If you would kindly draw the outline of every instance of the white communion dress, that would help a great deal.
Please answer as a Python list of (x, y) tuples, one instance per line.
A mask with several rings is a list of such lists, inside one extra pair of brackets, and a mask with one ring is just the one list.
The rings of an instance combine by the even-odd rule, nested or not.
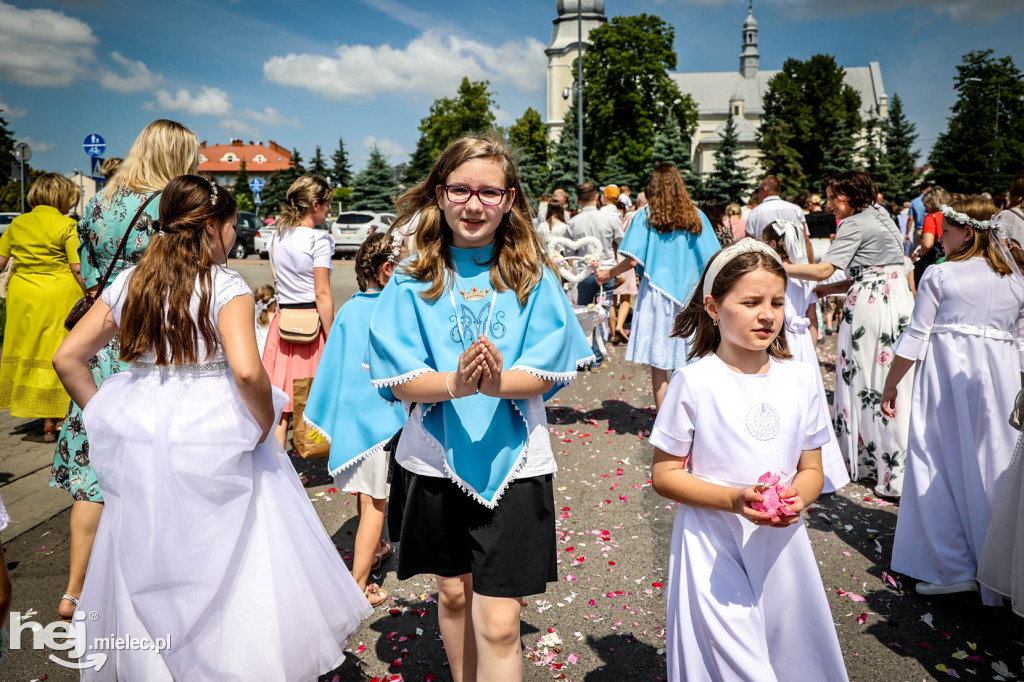
[(810, 330), (811, 323), (805, 312), (819, 299), (813, 291), (817, 283), (790, 278), (787, 283), (785, 302), (785, 316), (786, 338), (793, 359), (808, 364), (814, 371), (821, 407), (828, 425), (829, 441), (823, 445), (821, 454), (824, 474), (824, 482), (823, 493), (833, 493), (850, 482), (850, 475), (836, 436), (828, 410), (828, 403), (814, 342)]
[[(1021, 383), (1024, 292), (1013, 276), (999, 277), (982, 257), (961, 261), (949, 261), (929, 267), (919, 284), (917, 301), (910, 325), (893, 349), (897, 355), (917, 361), (913, 392), (906, 476), (893, 546), (892, 569), (921, 580), (942, 585), (975, 579), (990, 519), (1013, 454), (1018, 434), (1007, 422)], [(1002, 599), (986, 588), (982, 590), (982, 600), (992, 606)]]
[[(847, 675), (827, 599), (803, 522), (783, 528), (756, 526), (736, 514), (680, 504), (676, 514), (670, 551), (667, 617), (668, 680), (756, 680), (766, 682), (777, 680), (847, 680)], [(709, 355), (674, 373), (650, 438), (651, 444), (669, 454), (689, 458), (691, 473), (712, 483), (739, 488), (754, 485), (762, 474), (770, 471), (791, 480), (803, 451), (820, 448), (830, 437), (812, 369), (801, 362), (772, 360), (768, 372), (758, 375), (740, 374), (727, 367), (717, 355)]]
[[(101, 669), (83, 669), (82, 680), (281, 680), (312, 680), (342, 663), (347, 639), (372, 610), (325, 531), (284, 451), (272, 437), (258, 445), (261, 430), (241, 399), (221, 348), (199, 365), (155, 367), (147, 356), (107, 380), (83, 411), (94, 467), (105, 501), (76, 618), (84, 618), (88, 656), (99, 653), (108, 657)], [(214, 270), (210, 316), (215, 326), (220, 309), (234, 297), (251, 293), (239, 274), (217, 266)], [(128, 269), (102, 294), (119, 326), (126, 287), (135, 269)], [(123, 650), (95, 638), (122, 638), (165, 643), (167, 650)], [(287, 396), (274, 388), (273, 399), (278, 418)], [(198, 295), (192, 299), (192, 316), (197, 317)], [(200, 357), (207, 355), (200, 336)]]

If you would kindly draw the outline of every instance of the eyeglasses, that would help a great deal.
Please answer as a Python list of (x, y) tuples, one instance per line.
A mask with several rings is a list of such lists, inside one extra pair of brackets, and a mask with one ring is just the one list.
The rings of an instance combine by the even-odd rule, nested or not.
[(460, 204), (465, 204), (475, 195), (479, 200), (481, 204), (490, 206), (499, 205), (508, 191), (507, 189), (488, 188), (476, 190), (461, 186), (455, 186), (441, 185), (449, 202)]

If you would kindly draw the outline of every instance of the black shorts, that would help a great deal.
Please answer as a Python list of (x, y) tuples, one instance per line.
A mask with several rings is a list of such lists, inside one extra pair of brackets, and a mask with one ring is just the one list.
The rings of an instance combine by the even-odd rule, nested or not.
[(401, 581), (422, 573), (450, 577), (472, 574), (474, 592), (485, 596), (516, 598), (545, 592), (547, 583), (557, 581), (555, 524), (552, 474), (520, 479), (510, 484), (494, 510), (489, 509), (472, 498), (449, 479), (417, 475), (404, 471), (408, 487), (402, 523), (397, 575)]

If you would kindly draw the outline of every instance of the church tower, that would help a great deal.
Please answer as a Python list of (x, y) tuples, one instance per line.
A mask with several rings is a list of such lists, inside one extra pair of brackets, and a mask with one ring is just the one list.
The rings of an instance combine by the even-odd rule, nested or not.
[(752, 11), (753, 0), (749, 0), (748, 15), (743, 24), (742, 39), (742, 49), (740, 57), (740, 72), (744, 78), (751, 79), (756, 77), (759, 70), (758, 33), (758, 25)]
[(546, 123), (551, 140), (557, 140), (561, 132), (565, 115), (576, 94), (573, 90), (576, 74), (573, 68), (573, 63), (577, 56), (580, 28), (582, 28), (582, 39), (584, 50), (588, 44), (589, 32), (606, 21), (603, 0), (557, 0), (556, 8), (559, 16), (553, 20), (554, 28), (551, 41), (545, 52), (548, 58)]

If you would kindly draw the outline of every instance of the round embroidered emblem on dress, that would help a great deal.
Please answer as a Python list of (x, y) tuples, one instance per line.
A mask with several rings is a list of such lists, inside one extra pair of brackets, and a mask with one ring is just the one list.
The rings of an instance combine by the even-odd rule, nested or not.
[(774, 407), (766, 403), (760, 403), (751, 407), (747, 414), (745, 423), (748, 431), (754, 438), (763, 441), (771, 440), (778, 435), (780, 428), (780, 419), (778, 413)]

